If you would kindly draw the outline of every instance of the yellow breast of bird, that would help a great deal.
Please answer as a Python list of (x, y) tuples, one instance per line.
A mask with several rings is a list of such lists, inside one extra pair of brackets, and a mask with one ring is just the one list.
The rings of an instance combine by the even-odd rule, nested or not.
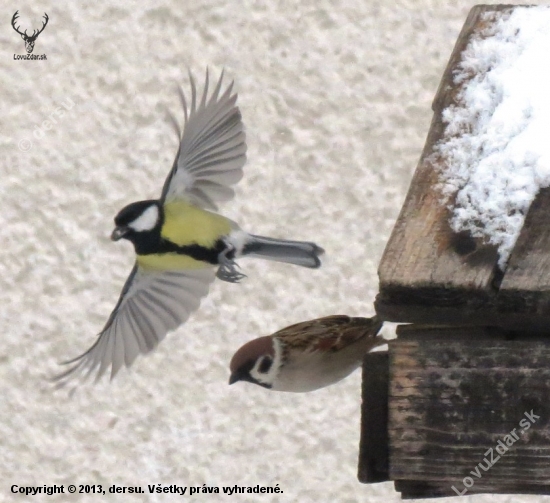
[[(199, 208), (183, 202), (172, 202), (164, 206), (165, 219), (161, 232), (162, 237), (179, 246), (195, 244), (209, 248), (213, 246), (218, 239), (229, 234), (232, 228), (230, 221), (224, 217)], [(198, 269), (212, 267), (212, 265), (183, 254), (171, 253), (139, 255), (137, 259), (138, 264), (145, 269), (173, 270)]]
[(140, 267), (147, 270), (159, 270), (163, 271), (174, 270), (193, 270), (213, 267), (213, 265), (203, 261), (196, 260), (189, 256), (173, 253), (167, 253), (163, 254), (158, 254), (138, 255), (136, 259)]
[(223, 216), (210, 212), (184, 202), (177, 202), (167, 203), (164, 207), (165, 219), (161, 232), (161, 236), (175, 244), (181, 246), (193, 244), (197, 244), (208, 248), (212, 247), (219, 238), (228, 235), (231, 231), (231, 222)]

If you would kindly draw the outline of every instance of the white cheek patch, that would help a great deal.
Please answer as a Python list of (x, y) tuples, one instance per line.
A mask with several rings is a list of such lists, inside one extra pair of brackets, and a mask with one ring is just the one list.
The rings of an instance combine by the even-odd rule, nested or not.
[(159, 210), (156, 205), (152, 205), (145, 210), (141, 215), (127, 226), (137, 232), (148, 231), (152, 230), (156, 225), (158, 221), (159, 215)]
[(270, 368), (268, 372), (264, 373), (259, 371), (259, 367), (261, 364), (262, 358), (258, 359), (254, 366), (250, 372), (250, 376), (257, 380), (259, 382), (263, 384), (273, 385), (278, 375), (281, 364), (282, 354), (282, 349), (279, 341), (275, 338), (271, 340), (273, 340), (274, 352), (275, 354)]

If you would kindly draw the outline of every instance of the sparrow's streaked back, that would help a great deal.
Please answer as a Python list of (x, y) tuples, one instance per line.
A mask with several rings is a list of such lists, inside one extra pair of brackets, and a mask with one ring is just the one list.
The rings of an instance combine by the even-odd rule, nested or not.
[(260, 337), (245, 344), (234, 354), (230, 363), (231, 375), (229, 385), (239, 381), (247, 381), (272, 390), (294, 392), (303, 392), (312, 391), (335, 383), (346, 377), (360, 366), (366, 353), (376, 347), (388, 343), (383, 337), (377, 335), (383, 323), (376, 316), (372, 318), (350, 317), (343, 315), (334, 315), (289, 326), (269, 336)]

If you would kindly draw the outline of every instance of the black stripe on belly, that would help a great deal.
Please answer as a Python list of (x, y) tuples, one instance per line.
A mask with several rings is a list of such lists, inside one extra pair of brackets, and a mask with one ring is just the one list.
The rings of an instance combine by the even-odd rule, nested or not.
[[(159, 247), (155, 252), (159, 254), (166, 253), (175, 253), (188, 256), (196, 260), (206, 262), (210, 264), (217, 265), (218, 263), (218, 255), (226, 249), (227, 246), (222, 239), (216, 241), (215, 246), (211, 248), (196, 244), (179, 246), (172, 242), (167, 240), (162, 240)], [(234, 255), (234, 251), (228, 254), (228, 258), (232, 259)]]

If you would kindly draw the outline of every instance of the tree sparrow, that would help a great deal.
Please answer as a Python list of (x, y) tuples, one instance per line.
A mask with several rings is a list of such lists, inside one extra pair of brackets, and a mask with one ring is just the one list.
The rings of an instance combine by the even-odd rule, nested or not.
[(346, 377), (361, 365), (365, 354), (373, 348), (388, 343), (385, 339), (377, 335), (383, 323), (376, 316), (372, 318), (350, 317), (343, 315), (334, 315), (289, 326), (269, 336), (260, 337), (244, 344), (233, 356), (230, 363), (231, 375), (229, 385), (239, 381), (247, 381), (276, 391), (299, 392), (312, 391), (335, 383)]

